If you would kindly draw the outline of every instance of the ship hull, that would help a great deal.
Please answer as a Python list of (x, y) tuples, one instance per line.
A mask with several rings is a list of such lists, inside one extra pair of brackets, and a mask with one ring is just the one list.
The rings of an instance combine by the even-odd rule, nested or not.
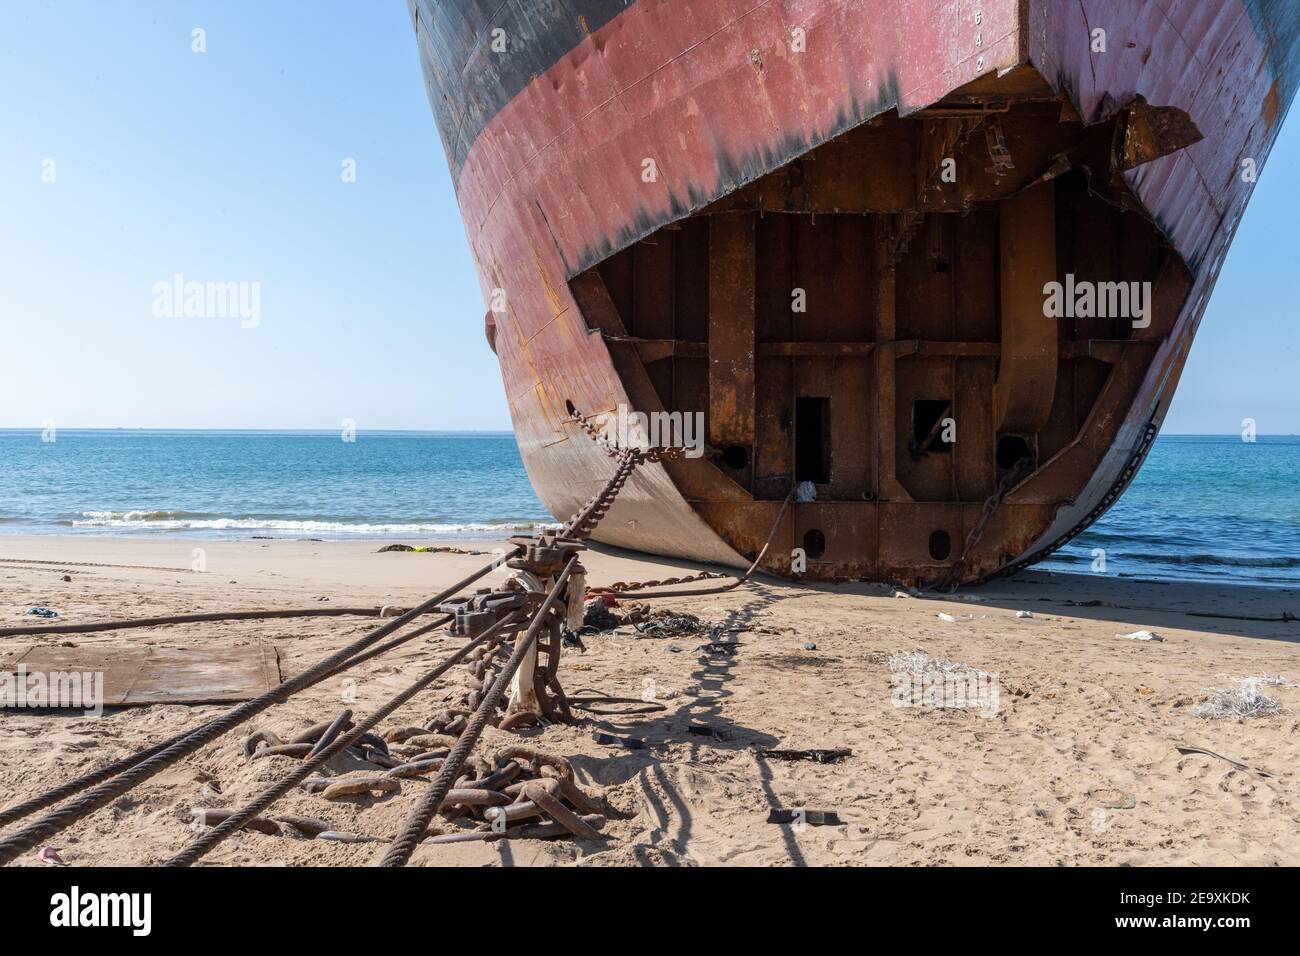
[[(574, 415), (697, 411), (705, 420), (709, 457), (640, 467), (595, 535), (606, 543), (694, 561), (746, 565), (772, 532), (768, 569), (820, 578), (872, 578), (926, 584), (971, 582), (1040, 558), (1098, 517), (1130, 481), (1167, 409), (1199, 321), (1253, 185), (1242, 164), (1261, 170), (1295, 88), (1297, 31), (1266, 3), (887, 0), (866, 7), (852, 0), (564, 1), (541, 4), (411, 3), (424, 72), (489, 311), (487, 318), (524, 464), (542, 502), (557, 518), (570, 516), (612, 473), (607, 450), (571, 422)], [(1150, 284), (1148, 325), (1066, 323), (1046, 334), (1025, 317), (1042, 302), (1041, 277), (1067, 269)], [(834, 293), (818, 321), (773, 317), (770, 301), (798, 283)], [(1110, 234), (1144, 266), (1100, 265), (1095, 249)], [(919, 417), (932, 405), (959, 430), (942, 443)], [(803, 469), (817, 494), (777, 515)], [(942, 177), (945, 148), (959, 157), (957, 183)], [(1089, 206), (1104, 179), (1112, 212)], [(1005, 125), (1010, 146), (1005, 169), (994, 156)], [(987, 139), (991, 167), (969, 160)]]

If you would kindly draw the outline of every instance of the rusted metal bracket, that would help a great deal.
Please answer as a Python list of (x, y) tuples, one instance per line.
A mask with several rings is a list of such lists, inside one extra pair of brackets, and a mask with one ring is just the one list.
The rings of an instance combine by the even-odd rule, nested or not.
[(1001, 125), (997, 120), (991, 120), (984, 125), (986, 142), (992, 165), (985, 169), (1000, 178), (1014, 171), (1015, 167), (1010, 151), (1006, 145)]

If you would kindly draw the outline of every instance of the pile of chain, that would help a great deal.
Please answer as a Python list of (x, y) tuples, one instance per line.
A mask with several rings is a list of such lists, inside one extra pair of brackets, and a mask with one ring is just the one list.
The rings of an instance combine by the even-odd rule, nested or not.
[(581, 839), (598, 839), (608, 811), (603, 797), (590, 795), (575, 782), (572, 765), (564, 758), (518, 744), (499, 749), (491, 761), (483, 757), (472, 757), (468, 764), (470, 772), (460, 777), (444, 799), (439, 814), (450, 823), (467, 817), (478, 824), (474, 828), (448, 832), (441, 826), (432, 827), (423, 842), (430, 844), (509, 838), (542, 839), (569, 835)]
[[(445, 824), (429, 827), (422, 842), (430, 844), (508, 839), (548, 839), (571, 836), (581, 839), (598, 839), (608, 813), (604, 797), (587, 793), (577, 783), (569, 760), (530, 746), (512, 745), (498, 749), (492, 759), (470, 755), (461, 774), (443, 799), (438, 811)], [(311, 776), (300, 783), (304, 790), (329, 802), (356, 796), (401, 792), (402, 780), (434, 774), (444, 767), (457, 740), (449, 734), (465, 730), (470, 711), (450, 715), (446, 711), (423, 726), (398, 726), (381, 736), (367, 732), (345, 751), (352, 757), (387, 769), (379, 775)], [(246, 737), (243, 746), (249, 760), (275, 756), (309, 758), (324, 750), (342, 733), (353, 728), (350, 711), (344, 710), (332, 721), (313, 725), (284, 744), (276, 734), (263, 730)], [(243, 823), (243, 829), (279, 837), (289, 832), (310, 839), (354, 843), (387, 842), (378, 837), (337, 831), (327, 820), (302, 816), (255, 817)], [(192, 814), (200, 827), (216, 827), (235, 815), (229, 810), (196, 808)]]

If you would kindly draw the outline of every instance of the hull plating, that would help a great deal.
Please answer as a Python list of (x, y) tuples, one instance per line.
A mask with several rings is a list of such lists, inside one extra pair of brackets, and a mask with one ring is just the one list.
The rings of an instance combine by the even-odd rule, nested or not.
[[(1004, 498), (984, 522), (988, 476), (948, 493), (903, 486), (893, 463), (903, 427), (895, 423), (899, 344), (877, 306), (854, 354), (827, 368), (861, 369), (872, 430), (859, 447), (835, 431), (839, 460), (863, 470), (855, 502), (834, 475), (816, 503), (794, 505), (778, 532), (771, 569), (790, 570), (790, 555), (817, 529), (828, 540), (807, 571), (818, 577), (875, 577), (924, 582), (977, 579), (1042, 554), (1096, 515), (1132, 471), (1163, 416), (1252, 185), (1240, 173), (1247, 158), (1260, 170), (1291, 99), (1300, 40), (1277, 5), (1240, 2), (987, 0), (978, 7), (955, 0), (882, 0), (869, 6), (850, 0), (719, 0), (706, 4), (674, 0), (558, 0), (545, 4), (421, 1), (410, 4), (424, 70), (486, 300), (499, 307), (488, 317), (525, 466), (543, 502), (556, 517), (567, 517), (606, 480), (612, 466), (601, 450), (567, 420), (570, 406), (589, 414), (673, 407), (655, 376), (653, 346), (614, 344), (623, 315), (590, 279), (662, 231), (716, 212), (814, 152), (905, 123), (951, 122), (941, 107), (1023, 96), (1025, 108), (1054, 95), (1079, 129), (1132, 128), (1135, 102), (1178, 109), (1202, 136), (1116, 172), (1168, 250), (1164, 326), (1138, 359), (1110, 358), (1096, 405)], [(779, 489), (754, 470), (733, 474), (715, 459), (680, 467), (647, 466), (628, 485), (596, 536), (607, 543), (700, 561), (741, 565), (763, 540), (794, 472)], [(741, 340), (727, 356), (729, 327), (710, 320), (703, 360), (764, 361), (810, 362), (808, 343)], [(710, 443), (732, 441), (762, 459), (761, 417), (752, 406), (731, 411), (706, 390)], [(1004, 315), (997, 350), (966, 340), (959, 356), (976, 378), (1001, 375), (1035, 333), (1011, 335)], [(960, 212), (940, 196), (903, 210), (869, 199), (852, 212), (873, 218), (863, 229), (907, 231), (939, 212)], [(1030, 408), (1049, 402), (1034, 374), (1026, 373), (1015, 386)], [(1059, 346), (1085, 365), (1099, 336), (1082, 334)], [(942, 560), (926, 544), (941, 524), (954, 545)], [(674, 327), (683, 371), (695, 360)], [(748, 214), (762, 217), (773, 208), (760, 195)], [(1106, 53), (1093, 51), (1096, 29), (1105, 30)], [(900, 260), (875, 271), (894, 282)], [(736, 221), (715, 215), (712, 236)], [(710, 289), (726, 288), (727, 274), (718, 270)], [(1008, 290), (1027, 281), (1002, 273)], [(714, 392), (735, 389), (714, 375)]]

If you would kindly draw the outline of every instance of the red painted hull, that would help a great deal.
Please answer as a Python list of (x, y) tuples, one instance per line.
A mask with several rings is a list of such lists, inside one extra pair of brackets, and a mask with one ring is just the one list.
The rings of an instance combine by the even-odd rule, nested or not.
[[(1091, 478), (1030, 541), (998, 559), (1006, 566), (1039, 555), (1095, 512), (1132, 461), (1148, 428), (1163, 418), (1201, 315), (1252, 188), (1238, 173), (1244, 157), (1262, 168), (1293, 89), (1283, 72), (1296, 58), (1293, 40), (1264, 36), (1270, 24), (1242, 0), (1103, 0), (879, 0), (868, 5), (854, 0), (638, 0), (593, 30), (504, 101), (475, 134), (469, 121), (442, 129), (456, 176), (459, 201), (487, 303), (497, 294), (505, 309), (493, 314), (494, 340), (523, 461), (543, 503), (557, 518), (570, 516), (610, 475), (610, 459), (567, 419), (569, 404), (591, 414), (634, 405), (601, 336), (593, 333), (571, 291), (570, 280), (595, 264), (888, 110), (907, 117), (973, 81), (1029, 65), (1072, 104), (1085, 123), (1098, 122), (1138, 94), (1154, 105), (1181, 107), (1202, 130), (1202, 141), (1125, 172), (1129, 186), (1191, 271), (1195, 283)], [(596, 535), (607, 543), (700, 561), (744, 564), (744, 557), (707, 521), (661, 466), (640, 469)], [(447, 11), (411, 1), (436, 111), (446, 83)], [(492, 21), (466, 21), (476, 44), (490, 43)], [(1099, 27), (1106, 29), (1108, 53), (1091, 53), (1090, 36)], [(791, 52), (791, 29), (804, 30), (804, 50)], [(654, 159), (658, 177), (644, 181), (644, 160)], [(778, 545), (795, 545), (793, 528)]]

